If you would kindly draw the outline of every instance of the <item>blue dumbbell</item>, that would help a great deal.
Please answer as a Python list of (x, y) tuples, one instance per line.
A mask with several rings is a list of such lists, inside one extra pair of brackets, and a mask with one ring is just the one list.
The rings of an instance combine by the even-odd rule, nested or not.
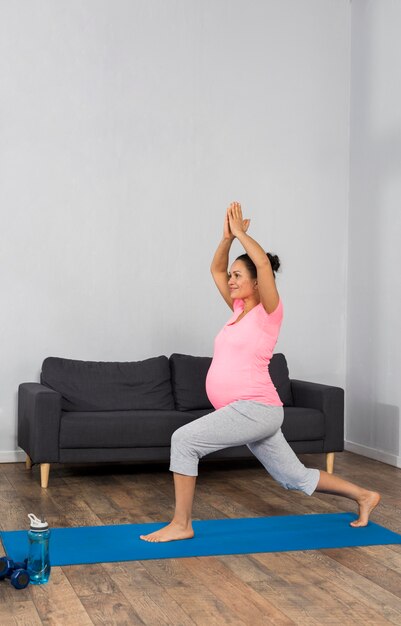
[(27, 587), (30, 581), (29, 574), (27, 570), (27, 559), (25, 559), (23, 563), (14, 562), (13, 560), (7, 557), (0, 557), (0, 580), (4, 580), (5, 578), (9, 578), (12, 586), (13, 586), (17, 589), (23, 589)]

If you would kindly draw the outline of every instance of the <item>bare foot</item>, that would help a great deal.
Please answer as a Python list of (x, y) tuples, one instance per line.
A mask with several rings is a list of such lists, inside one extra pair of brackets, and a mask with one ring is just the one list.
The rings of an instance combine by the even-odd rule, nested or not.
[(189, 539), (194, 537), (194, 532), (191, 524), (185, 527), (173, 522), (170, 523), (170, 524), (157, 531), (154, 532), (147, 535), (141, 535), (140, 539), (150, 542), (167, 542), (175, 540)]
[(379, 493), (372, 491), (365, 491), (363, 495), (359, 501), (358, 499), (359, 511), (359, 518), (349, 524), (353, 527), (363, 527), (367, 525), (370, 514), (379, 503), (381, 499), (381, 497)]

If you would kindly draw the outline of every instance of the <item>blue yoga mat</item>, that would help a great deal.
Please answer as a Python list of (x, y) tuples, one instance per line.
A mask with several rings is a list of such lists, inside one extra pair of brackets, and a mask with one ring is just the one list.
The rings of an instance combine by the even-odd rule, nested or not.
[[(319, 549), (391, 544), (401, 544), (401, 535), (372, 522), (362, 528), (351, 528), (348, 523), (358, 517), (352, 513), (335, 514), (322, 514), (194, 521), (195, 538), (188, 540), (173, 541), (166, 543), (150, 543), (139, 539), (139, 535), (147, 534), (164, 526), (167, 522), (66, 528), (55, 528), (51, 530), (50, 552), (52, 565), (66, 565), (187, 557)], [(22, 561), (28, 554), (27, 531), (2, 531), (0, 535), (7, 555), (17, 561)]]

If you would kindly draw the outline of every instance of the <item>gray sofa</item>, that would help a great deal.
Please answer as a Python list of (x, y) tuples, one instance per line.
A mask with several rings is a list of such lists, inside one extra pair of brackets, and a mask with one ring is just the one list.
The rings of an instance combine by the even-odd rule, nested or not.
[[(27, 454), (26, 468), (41, 464), (41, 487), (47, 488), (51, 463), (124, 462), (132, 461), (143, 462), (169, 461), (171, 434), (181, 426), (214, 410), (206, 395), (205, 380), (212, 358), (173, 353), (169, 358), (161, 356), (135, 362), (95, 362), (49, 357), (43, 361), (40, 383), (28, 382), (20, 384), (18, 395), (18, 444)], [(283, 434), (296, 453), (327, 453), (327, 471), (333, 472), (334, 452), (343, 450), (344, 390), (338, 387), (290, 379), (286, 359), (282, 353), (273, 356), (269, 366), (270, 375), (284, 405)], [(226, 449), (207, 455), (207, 459), (230, 459), (249, 458), (253, 456), (245, 445)]]

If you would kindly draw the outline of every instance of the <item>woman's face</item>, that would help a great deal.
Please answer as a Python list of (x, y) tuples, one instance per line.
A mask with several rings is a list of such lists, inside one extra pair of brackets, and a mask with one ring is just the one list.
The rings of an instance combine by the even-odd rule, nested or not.
[(233, 299), (242, 299), (257, 295), (257, 289), (255, 289), (256, 279), (252, 278), (245, 264), (241, 261), (236, 260), (232, 265), (231, 269), (228, 273), (229, 277), (228, 284), (230, 290), (230, 294)]

